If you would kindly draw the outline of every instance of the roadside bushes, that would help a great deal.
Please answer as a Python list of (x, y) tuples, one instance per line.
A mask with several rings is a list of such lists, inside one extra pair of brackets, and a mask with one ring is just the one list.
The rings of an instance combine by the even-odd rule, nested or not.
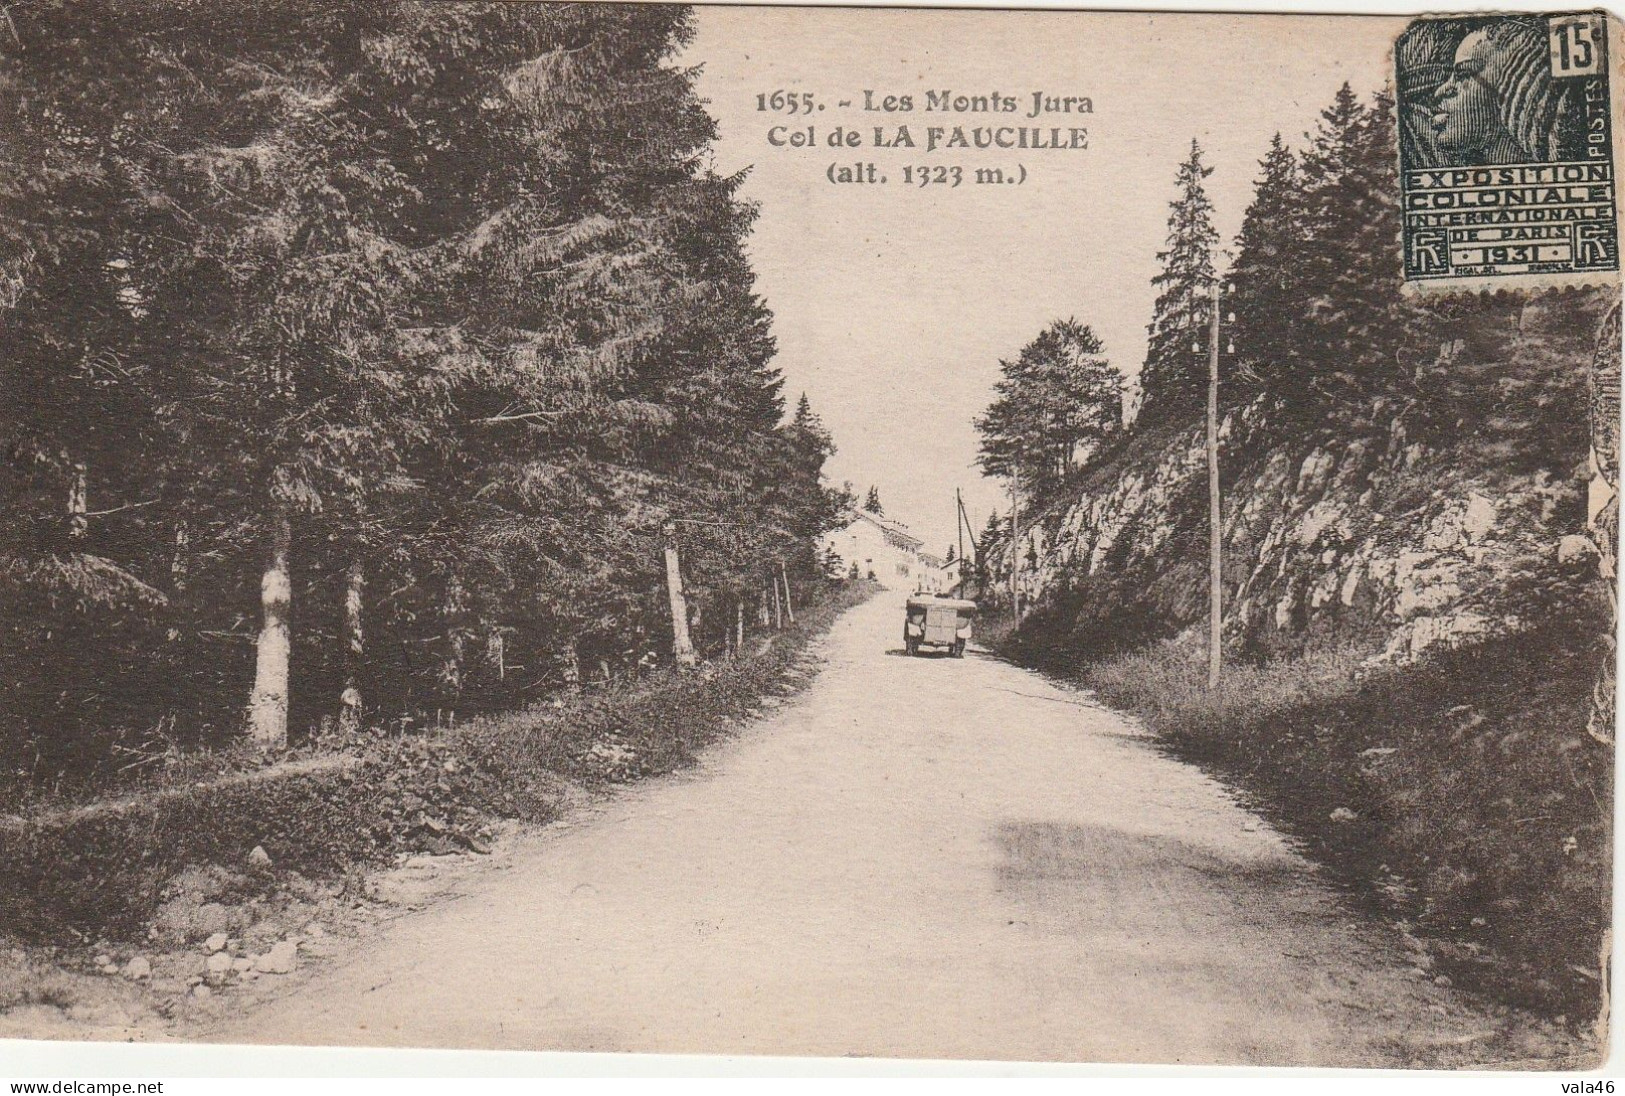
[[(0, 924), (18, 939), (39, 942), (138, 935), (157, 911), (167, 881), (183, 870), (212, 864), (249, 872), (258, 885), (269, 890), (293, 871), (320, 879), (406, 851), (485, 851), (494, 819), (544, 822), (555, 816), (570, 781), (595, 786), (669, 772), (692, 762), (694, 752), (748, 714), (838, 613), (873, 594), (872, 584), (854, 583), (834, 588), (824, 602), (801, 609), (796, 626), (759, 641), (740, 658), (707, 662), (692, 674), (664, 668), (642, 678), (590, 687), (524, 711), (475, 719), (448, 731), (405, 735), (368, 729), (343, 742), (319, 743), (271, 766), (72, 809), (0, 820)], [(251, 864), (253, 849), (264, 849), (269, 863)]]
[(1611, 748), (1585, 734), (1588, 706), (1605, 623), (1566, 624), (1435, 654), (1415, 666), (1360, 668), (1367, 649), (1352, 643), (1330, 644), (1271, 662), (1227, 665), (1220, 689), (1206, 690), (1203, 651), (1168, 643), (1091, 664), (1079, 675), (1105, 702), (1134, 710), (1176, 754), (1217, 770), (1363, 897), (1406, 921), (1453, 980), (1511, 1003), (1581, 1022), (1594, 1019), (1602, 999), (1599, 957), (1611, 919)]

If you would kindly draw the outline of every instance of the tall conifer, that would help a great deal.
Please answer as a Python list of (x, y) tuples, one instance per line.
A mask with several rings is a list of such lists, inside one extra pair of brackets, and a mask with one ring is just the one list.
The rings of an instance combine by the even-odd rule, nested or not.
[(1300, 367), (1296, 333), (1304, 308), (1299, 269), (1304, 242), (1302, 213), (1303, 195), (1296, 157), (1277, 132), (1260, 164), (1260, 175), (1235, 243), (1235, 261), (1230, 273), (1231, 292), (1224, 309), (1237, 315), (1226, 341), (1235, 345), (1220, 395), (1228, 403), (1241, 401), (1264, 387), (1278, 392), (1291, 385)]
[(1204, 165), (1201, 147), (1193, 138), (1187, 159), (1180, 166), (1175, 179), (1176, 197), (1170, 204), (1166, 248), (1157, 255), (1162, 268), (1152, 281), (1158, 292), (1148, 330), (1147, 358), (1140, 376), (1141, 401), (1138, 421), (1145, 426), (1179, 420), (1200, 410), (1207, 386), (1206, 325), (1209, 314), (1208, 291), (1215, 277), (1214, 252), (1218, 237), (1212, 221), (1212, 206), (1203, 184), (1213, 169)]

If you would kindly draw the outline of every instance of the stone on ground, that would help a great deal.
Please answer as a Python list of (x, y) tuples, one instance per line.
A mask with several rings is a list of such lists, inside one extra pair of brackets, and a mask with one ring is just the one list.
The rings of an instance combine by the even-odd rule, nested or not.
[(254, 964), (254, 969), (262, 973), (279, 974), (292, 973), (296, 966), (298, 945), (289, 939), (276, 944), (267, 952), (258, 957)]

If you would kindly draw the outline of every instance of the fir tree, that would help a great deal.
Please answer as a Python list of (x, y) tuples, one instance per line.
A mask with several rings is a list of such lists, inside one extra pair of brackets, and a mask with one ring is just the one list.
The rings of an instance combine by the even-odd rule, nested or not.
[(1351, 86), (1345, 82), (1339, 89), (1330, 105), (1322, 110), (1314, 133), (1306, 135), (1307, 144), (1301, 156), (1302, 202), (1301, 229), (1306, 245), (1301, 251), (1299, 276), (1311, 309), (1322, 307), (1338, 272), (1343, 249), (1356, 233), (1359, 145), (1365, 112)]
[[(1330, 407), (1355, 407), (1364, 395), (1407, 392), (1415, 381), (1412, 354), (1431, 340), (1434, 311), (1401, 293), (1401, 272), (1386, 258), (1399, 248), (1400, 222), (1392, 97), (1380, 92), (1369, 106), (1363, 106), (1346, 83), (1326, 110), (1303, 155), (1303, 244), (1298, 250), (1306, 326), (1296, 336), (1304, 374), (1315, 400)], [(1360, 424), (1344, 415), (1344, 426)]]
[(977, 585), (980, 590), (988, 591), (998, 578), (990, 571), (991, 561), (1009, 539), (1009, 522), (996, 511), (991, 511), (977, 540), (975, 567)]
[(879, 516), (884, 516), (884, 510), (880, 500), (877, 487), (872, 485), (868, 490), (863, 506), (864, 511)]
[(1303, 196), (1296, 157), (1277, 132), (1260, 164), (1261, 172), (1235, 244), (1235, 259), (1230, 275), (1231, 292), (1224, 306), (1237, 315), (1228, 335), (1237, 348), (1234, 362), (1220, 388), (1225, 402), (1240, 402), (1263, 388), (1281, 393), (1299, 374), (1297, 330), (1305, 309), (1298, 273), (1304, 241), (1302, 214)]
[(1020, 477), (1023, 495), (1040, 505), (1065, 483), (1067, 477), (1121, 428), (1123, 377), (1104, 355), (1104, 348), (1091, 328), (1069, 319), (1052, 323), (1011, 360), (1001, 362), (1001, 379), (995, 383), (996, 400), (975, 424), (982, 437), (979, 461), (988, 474)]
[[(821, 482), (831, 442), (808, 405), (786, 424), (770, 326), (743, 249), (755, 212), (706, 163), (715, 128), (675, 56), (693, 33), (686, 8), (649, 5), (308, 5), (268, 0), (259, 4), (28, 5), (8, 19), (0, 84), (16, 104), (0, 157), (0, 315), (9, 335), (0, 426), (12, 463), (2, 496), (15, 519), (0, 536), (0, 706), (20, 716), (0, 741), (7, 756), (49, 731), (54, 766), (101, 726), (149, 726), (175, 715), (188, 734), (241, 725), (245, 681), (253, 674), (251, 726), (270, 744), (331, 712), (517, 702), (510, 662), (536, 666), (535, 682), (561, 654), (632, 665), (661, 642), (660, 528), (678, 518), (695, 605), (752, 595), (771, 569), (803, 582), (818, 566), (813, 541), (851, 499)], [(114, 678), (160, 683), (144, 690), (105, 690)]]
[(1217, 234), (1212, 222), (1212, 207), (1202, 183), (1213, 171), (1203, 163), (1200, 145), (1193, 138), (1188, 157), (1179, 168), (1175, 182), (1177, 197), (1171, 202), (1166, 248), (1157, 255), (1162, 268), (1152, 281), (1158, 292), (1148, 330), (1147, 356), (1140, 378), (1142, 398), (1137, 422), (1147, 425), (1173, 421), (1198, 412), (1206, 395), (1207, 380), (1206, 327), (1210, 312), (1209, 289), (1215, 277), (1214, 256)]

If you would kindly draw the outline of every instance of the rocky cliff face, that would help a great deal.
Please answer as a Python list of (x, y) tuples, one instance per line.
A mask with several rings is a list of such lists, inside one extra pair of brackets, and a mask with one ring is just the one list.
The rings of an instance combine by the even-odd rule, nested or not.
[[(1415, 427), (1414, 401), (1379, 398), (1362, 407), (1351, 429), (1301, 428), (1279, 404), (1264, 396), (1225, 414), (1221, 427), (1226, 635), (1239, 646), (1288, 647), (1319, 631), (1356, 632), (1371, 644), (1377, 661), (1410, 661), (1431, 648), (1520, 630), (1567, 590), (1580, 588), (1595, 571), (1595, 548), (1588, 533), (1586, 382), (1596, 316), (1586, 302), (1567, 299), (1526, 308), (1490, 346), (1446, 345), (1417, 381), (1444, 378), (1447, 418)], [(1078, 635), (1119, 625), (1150, 638), (1197, 630), (1206, 619), (1206, 454), (1204, 429), (1197, 423), (1175, 433), (1137, 438), (1087, 477), (1075, 495), (1034, 521), (1020, 582), (1038, 611), (1063, 616)]]

